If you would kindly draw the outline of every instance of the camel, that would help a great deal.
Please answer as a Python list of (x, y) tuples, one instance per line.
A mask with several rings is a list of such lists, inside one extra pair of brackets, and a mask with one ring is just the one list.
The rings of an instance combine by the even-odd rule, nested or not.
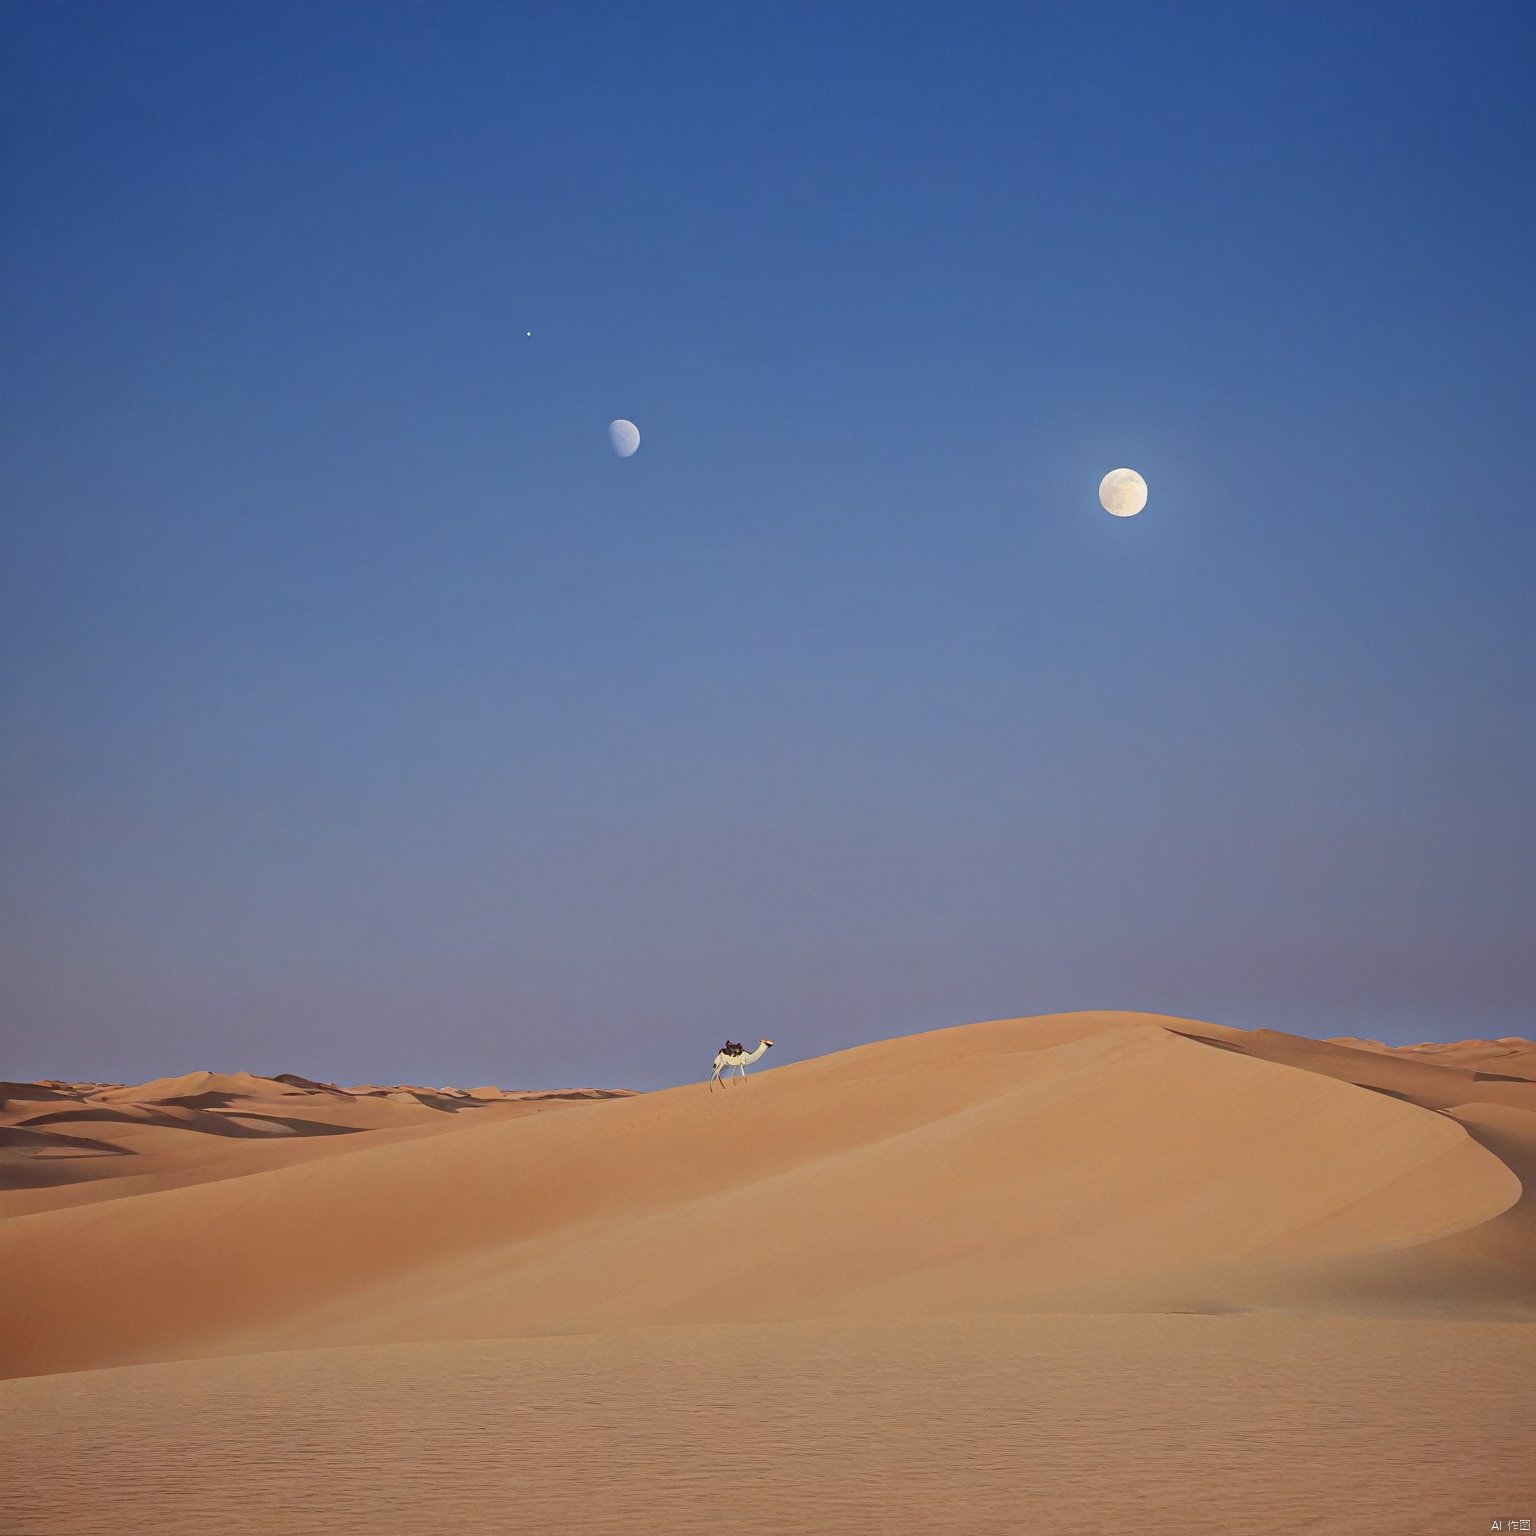
[(738, 1068), (741, 1076), (745, 1077), (747, 1064), (757, 1061), (775, 1043), (771, 1040), (761, 1040), (755, 1050), (747, 1053), (741, 1044), (728, 1041), (715, 1058), (710, 1085), (711, 1093), (716, 1080), (723, 1082), (722, 1072), (733, 1066)]

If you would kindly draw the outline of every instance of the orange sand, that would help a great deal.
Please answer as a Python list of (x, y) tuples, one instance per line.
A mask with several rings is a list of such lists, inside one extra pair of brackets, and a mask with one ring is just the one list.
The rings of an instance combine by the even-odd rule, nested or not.
[[(1536, 1139), (1536, 1046), (1516, 1040), (1400, 1050), (1126, 1013), (1080, 1013), (940, 1030), (756, 1072), (744, 1082), (607, 1098), (368, 1088), (202, 1073), (133, 1088), (5, 1085), (0, 1128), (0, 1367), (0, 1410), (26, 1442), (25, 1531), (201, 1531), (246, 1497), (266, 1500), (268, 1531), (605, 1530), (890, 1531), (1346, 1529), (1372, 1517), (1394, 1531), (1487, 1529), (1492, 1518), (1536, 1514)], [(357, 1478), (272, 1481), (313, 1439), (320, 1413), (328, 1452)]]

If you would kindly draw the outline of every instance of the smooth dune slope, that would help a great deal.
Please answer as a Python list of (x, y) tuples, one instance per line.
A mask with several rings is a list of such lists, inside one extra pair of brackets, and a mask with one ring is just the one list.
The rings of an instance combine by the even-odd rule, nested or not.
[[(782, 1067), (711, 1093), (704, 1084), (491, 1123), (467, 1115), (464, 1130), (132, 1197), (18, 1216), (0, 1225), (3, 1366), (12, 1375), (283, 1348), (579, 1332), (660, 1324), (1076, 1310), (1422, 1312), (1441, 1317), (1536, 1317), (1533, 1251), (1518, 1162), (1532, 1110), (1507, 1099), (1534, 1086), (1495, 1082), (1499, 1100), (1478, 1099), (1472, 1072), (1408, 1062), (1427, 1101), (1468, 1090), (1456, 1115), (1350, 1080), (1341, 1060), (1369, 1074), (1396, 1067), (1373, 1051), (1238, 1031), (1149, 1015), (1093, 1013), (994, 1022), (892, 1040)], [(1403, 1264), (1430, 1264), (1434, 1285), (1401, 1278)]]

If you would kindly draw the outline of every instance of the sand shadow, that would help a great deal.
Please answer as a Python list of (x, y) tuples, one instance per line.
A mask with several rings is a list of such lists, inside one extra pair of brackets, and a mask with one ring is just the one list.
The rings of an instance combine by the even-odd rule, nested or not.
[[(30, 1117), (20, 1124), (34, 1128), (46, 1125), (100, 1122), (145, 1125), (239, 1139), (263, 1138), (263, 1132), (222, 1114), (205, 1110), (193, 1110), (193, 1120), (160, 1113), (146, 1106), (136, 1112), (88, 1104), (77, 1109), (53, 1111)], [(335, 1125), (296, 1117), (273, 1115), (255, 1111), (234, 1111), (244, 1119), (279, 1124), (300, 1137), (357, 1133), (365, 1127)]]
[(1421, 1099), (1410, 1094), (1369, 1083), (1356, 1081), (1352, 1079), (1340, 1079), (1371, 1092), (1383, 1095), (1434, 1113), (1444, 1114), (1445, 1110), (1433, 1104), (1427, 1104)]
[(66, 1150), (75, 1155), (112, 1156), (132, 1155), (127, 1149), (112, 1143), (56, 1132), (35, 1131), (22, 1126), (0, 1127), (0, 1149), (12, 1151), (35, 1152), (54, 1150)]
[(108, 1142), (56, 1132), (36, 1131), (18, 1126), (0, 1127), (0, 1191), (48, 1188), (80, 1182), (102, 1176), (102, 1169), (80, 1165), (97, 1163), (102, 1160), (134, 1156), (130, 1150)]
[(632, 1096), (627, 1090), (579, 1090), (575, 1091), (555, 1091), (522, 1095), (524, 1102), (536, 1100), (579, 1100), (608, 1099)]
[(0, 1081), (0, 1108), (10, 1101), (23, 1102), (81, 1102), (78, 1094), (50, 1088), (36, 1084), (7, 1081)]
[(1252, 1052), (1240, 1044), (1221, 1040), (1213, 1039), (1200, 1035), (1168, 1028), (1167, 1033), (1204, 1045), (1217, 1049), (1247, 1056), (1252, 1056)]

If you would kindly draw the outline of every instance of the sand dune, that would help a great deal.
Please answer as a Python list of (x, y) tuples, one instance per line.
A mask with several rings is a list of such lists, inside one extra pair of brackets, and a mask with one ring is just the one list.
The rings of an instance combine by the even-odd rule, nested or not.
[[(720, 1530), (706, 1451), (723, 1433), (768, 1446), (771, 1457), (738, 1470), (730, 1528), (751, 1531), (1092, 1530), (1111, 1515), (1132, 1529), (1183, 1535), (1257, 1521), (1272, 1529), (1327, 1529), (1369, 1465), (1390, 1482), (1367, 1503), (1396, 1530), (1430, 1533), (1527, 1495), (1529, 1375), (1536, 1359), (1536, 1083), (1488, 1064), (1520, 1062), (1533, 1048), (1510, 1039), (1443, 1053), (1253, 1031), (1145, 1014), (1079, 1013), (945, 1029), (791, 1063), (713, 1091), (702, 1083), (644, 1095), (536, 1095), (197, 1073), (136, 1087), (6, 1084), (0, 1144), (0, 1365), (0, 1403), (29, 1428), (28, 1530), (90, 1536), (135, 1510), (143, 1529), (201, 1531), (232, 1503), (260, 1496), (272, 1531), (416, 1532), (422, 1479), (447, 1522), (505, 1531), (624, 1530)], [(333, 1452), (367, 1474), (357, 1491), (262, 1480), (318, 1433), (301, 1406), (319, 1390)], [(134, 1462), (111, 1425), (127, 1411), (156, 1458), (224, 1469), (164, 1505), (150, 1486), (122, 1505)], [(404, 1383), (429, 1420), (403, 1440), (398, 1432)], [(84, 1472), (62, 1449), (83, 1439), (105, 1448)], [(47, 1385), (107, 1366), (88, 1394)], [(1033, 1479), (1033, 1523), (1018, 1519), (1019, 1476)], [(613, 1466), (592, 1477), (594, 1434)]]
[[(1515, 1152), (1536, 1109), (1536, 1085), (1479, 1081), (1468, 1071), (1264, 1031), (1253, 1034), (1143, 1015), (1079, 1014), (983, 1024), (893, 1040), (786, 1066), (712, 1093), (704, 1084), (584, 1105), (579, 1114), (509, 1115), (509, 1104), (469, 1098), (448, 1118), (420, 1091), (361, 1102), (452, 1119), (453, 1134), (365, 1139), (345, 1155), (275, 1159), (242, 1176), (160, 1185), (151, 1199), (114, 1200), (17, 1216), (0, 1228), (7, 1283), (3, 1356), (9, 1375), (283, 1347), (539, 1334), (658, 1324), (1023, 1310), (1302, 1308), (1313, 1311), (1428, 1310), (1442, 1317), (1536, 1317), (1536, 1266), (1485, 1256), (1466, 1231), (1503, 1232), (1489, 1253), (1523, 1244), (1523, 1217), (1493, 1226), (1523, 1199)], [(232, 1075), (199, 1074), (97, 1096), (60, 1129), (112, 1139), (91, 1113), (180, 1114), (189, 1129), (218, 1113), (243, 1137), (273, 1088), (307, 1107), (318, 1092)], [(1435, 1287), (1360, 1278), (1431, 1261), (1442, 1280)]]
[(270, 1079), (245, 1072), (222, 1074), (203, 1071), (137, 1085), (0, 1082), (0, 1219), (258, 1172), (353, 1151), (385, 1141), (433, 1135), (461, 1127), (461, 1111), (504, 1120), (568, 1107), (592, 1097), (625, 1097), (627, 1090), (527, 1091), (484, 1089), (470, 1095), (461, 1090), (382, 1086), (354, 1091), (286, 1072)]
[(1342, 1037), (1332, 1043), (1370, 1050), (1408, 1060), (1426, 1060), (1438, 1065), (1467, 1069), (1477, 1074), (1494, 1074), (1526, 1081), (1536, 1081), (1536, 1044), (1517, 1037), (1503, 1037), (1493, 1040), (1471, 1039), (1454, 1042), (1431, 1042), (1400, 1047), (1387, 1046), (1377, 1041)]

